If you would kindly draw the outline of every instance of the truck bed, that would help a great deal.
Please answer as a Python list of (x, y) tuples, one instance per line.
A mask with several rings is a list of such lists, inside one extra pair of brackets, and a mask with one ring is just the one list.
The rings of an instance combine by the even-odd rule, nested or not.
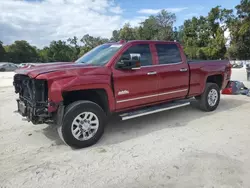
[(201, 80), (207, 81), (206, 80), (210, 78), (208, 78), (210, 74), (217, 75), (218, 75), (218, 79), (221, 79), (225, 81), (221, 84), (221, 89), (225, 88), (227, 84), (230, 79), (230, 62), (226, 60), (199, 60), (201, 61), (196, 60), (194, 61), (188, 61), (189, 68), (190, 74), (190, 89), (189, 94), (190, 96), (194, 96), (197, 94), (201, 93), (204, 89), (205, 83), (202, 83)]

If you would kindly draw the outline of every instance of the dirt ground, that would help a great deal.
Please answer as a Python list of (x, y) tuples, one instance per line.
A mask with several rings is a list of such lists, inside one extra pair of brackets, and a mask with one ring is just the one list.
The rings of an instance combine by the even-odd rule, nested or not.
[[(211, 113), (204, 113), (191, 106), (185, 107), (122, 122), (114, 119), (110, 122), (102, 139), (95, 146), (79, 150), (75, 150), (63, 144), (57, 134), (55, 127), (44, 125), (33, 125), (23, 120), (20, 115), (14, 112), (16, 108), (15, 95), (12, 85), (11, 87), (13, 73), (0, 73), (0, 187), (10, 188), (14, 187), (33, 188), (47, 187), (74, 188), (118, 188), (144, 188), (148, 187), (193, 188), (199, 187), (208, 188), (216, 187), (223, 188), (250, 188), (250, 115), (250, 97), (242, 96), (223, 96), (218, 110)], [(233, 79), (246, 81), (245, 70), (233, 70)], [(245, 82), (249, 87), (250, 84)]]

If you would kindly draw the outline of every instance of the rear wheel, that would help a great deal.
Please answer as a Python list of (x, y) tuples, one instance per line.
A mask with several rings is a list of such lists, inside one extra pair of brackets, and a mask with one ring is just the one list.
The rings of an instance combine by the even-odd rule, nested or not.
[(71, 104), (66, 108), (64, 116), (62, 125), (58, 127), (59, 134), (65, 143), (72, 147), (77, 148), (84, 148), (95, 144), (101, 137), (103, 135), (106, 117), (105, 113), (99, 105), (90, 101), (78, 101)]
[(5, 69), (4, 68), (0, 68), (0, 72), (5, 72)]
[(214, 83), (207, 83), (206, 86), (204, 93), (199, 97), (196, 98), (199, 103), (199, 106), (201, 110), (209, 112), (212, 111), (216, 110), (217, 106), (218, 107), (220, 100), (220, 90), (218, 85)]

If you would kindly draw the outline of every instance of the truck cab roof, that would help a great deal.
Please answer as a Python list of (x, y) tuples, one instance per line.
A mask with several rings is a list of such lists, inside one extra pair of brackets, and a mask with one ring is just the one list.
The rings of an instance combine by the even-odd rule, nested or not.
[(128, 40), (130, 41), (123, 40), (119, 40), (121, 41), (117, 42), (117, 44), (132, 43), (150, 43), (148, 44), (153, 43), (169, 43), (174, 44), (172, 43), (178, 44), (179, 44), (179, 43), (175, 41), (171, 41), (157, 40)]

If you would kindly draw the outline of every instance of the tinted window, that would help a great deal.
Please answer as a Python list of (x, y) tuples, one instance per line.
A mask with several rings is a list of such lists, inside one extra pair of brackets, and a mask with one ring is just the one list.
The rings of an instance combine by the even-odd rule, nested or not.
[(152, 65), (152, 57), (149, 45), (147, 44), (138, 44), (140, 45), (135, 45), (126, 50), (123, 54), (123, 55), (127, 55), (132, 53), (139, 54), (140, 54), (141, 67), (142, 66)]
[(156, 44), (156, 47), (159, 59), (159, 64), (167, 64), (180, 63), (182, 61), (179, 49), (176, 44)]

